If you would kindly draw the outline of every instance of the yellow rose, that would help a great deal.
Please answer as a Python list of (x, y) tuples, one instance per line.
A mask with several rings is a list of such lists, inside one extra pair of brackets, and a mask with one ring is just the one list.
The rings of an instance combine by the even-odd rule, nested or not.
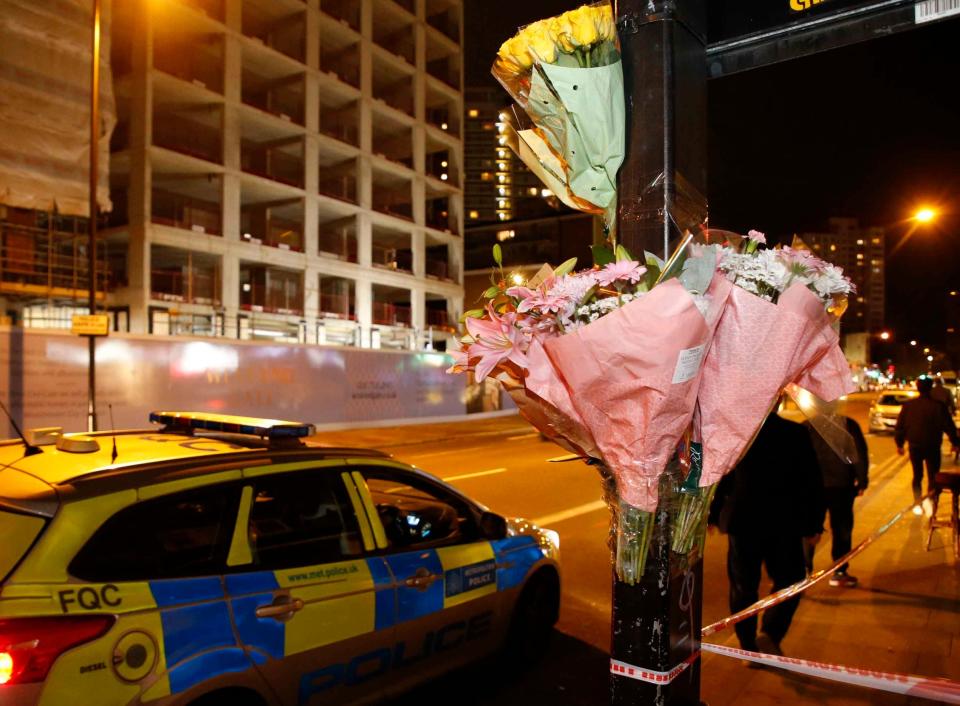
[(509, 39), (502, 44), (498, 52), (498, 56), (505, 62), (515, 65), (521, 70), (529, 68), (532, 64), (532, 58), (527, 50), (526, 41), (525, 43), (519, 35)]
[(572, 32), (572, 28), (569, 22), (562, 15), (549, 20), (550, 34), (561, 51), (568, 53), (573, 53), (576, 48), (571, 39)]
[(572, 30), (571, 35), (573, 43), (581, 47), (589, 47), (598, 41), (598, 34), (596, 24), (589, 6), (583, 6), (575, 10), (569, 11), (563, 15), (571, 25)]
[(612, 9), (608, 4), (593, 8), (594, 12), (594, 19), (600, 41), (613, 41), (616, 36), (616, 32)]
[(548, 25), (546, 21), (539, 21), (527, 26), (520, 35), (526, 40), (530, 54), (537, 59), (542, 62), (551, 64), (556, 62), (556, 45), (550, 34)]

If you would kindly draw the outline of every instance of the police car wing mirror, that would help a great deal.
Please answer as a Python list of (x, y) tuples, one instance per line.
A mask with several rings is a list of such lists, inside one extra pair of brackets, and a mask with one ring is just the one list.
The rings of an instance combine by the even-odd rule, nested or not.
[(495, 513), (488, 511), (484, 511), (480, 518), (480, 526), (485, 538), (490, 539), (504, 539), (507, 535), (507, 522), (505, 518)]

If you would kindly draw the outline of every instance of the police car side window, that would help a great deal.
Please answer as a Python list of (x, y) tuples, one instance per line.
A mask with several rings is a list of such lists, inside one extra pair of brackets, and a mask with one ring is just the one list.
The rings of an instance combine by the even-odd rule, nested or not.
[(74, 558), (69, 567), (69, 574), (86, 581), (133, 581), (215, 575), (223, 573), (226, 556), (235, 522), (240, 488), (219, 485), (211, 487), (177, 493), (141, 502), (119, 511), (102, 525)]
[(368, 488), (392, 549), (416, 549), (475, 541), (480, 538), (469, 510), (461, 500), (437, 487), (417, 479), (399, 478), (387, 473), (372, 471), (363, 471)]
[(257, 481), (250, 517), (249, 533), (255, 566), (259, 569), (279, 569), (340, 561), (361, 555), (363, 548), (359, 526), (353, 507), (339, 474), (320, 470), (262, 478)]

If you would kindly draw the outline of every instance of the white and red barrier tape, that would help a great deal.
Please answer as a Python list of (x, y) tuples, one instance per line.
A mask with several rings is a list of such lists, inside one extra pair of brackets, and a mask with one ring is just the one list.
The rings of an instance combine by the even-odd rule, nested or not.
[(911, 696), (935, 700), (951, 704), (960, 704), (960, 683), (944, 679), (883, 672), (749, 651), (717, 644), (702, 643), (702, 650), (730, 657), (739, 658), (819, 678)]
[[(960, 683), (945, 679), (890, 673), (755, 652), (709, 643), (702, 643), (702, 650), (726, 656), (735, 657), (815, 677), (911, 696), (930, 699), (952, 704), (960, 704)], [(842, 565), (863, 551), (914, 509), (917, 504), (913, 503), (895, 514), (849, 552), (826, 569), (816, 572), (804, 580), (772, 594), (745, 609), (703, 628), (701, 633), (702, 637), (711, 635), (786, 600), (829, 577)], [(611, 658), (610, 672), (614, 674), (655, 684), (668, 684), (674, 680), (691, 664), (699, 658), (701, 653), (697, 651), (671, 670), (663, 672), (639, 667)]]
[(728, 617), (704, 627), (701, 632), (701, 637), (707, 637), (756, 614), (765, 609), (783, 602), (827, 578), (841, 566), (860, 553), (884, 534), (915, 507), (916, 503), (912, 503), (908, 507), (898, 512), (850, 551), (826, 569), (815, 572), (804, 580), (773, 593), (750, 606)]
[(700, 651), (693, 653), (683, 662), (668, 671), (660, 671), (637, 667), (628, 663), (613, 659), (610, 662), (610, 673), (654, 684), (668, 684), (676, 679), (686, 668), (700, 657)]

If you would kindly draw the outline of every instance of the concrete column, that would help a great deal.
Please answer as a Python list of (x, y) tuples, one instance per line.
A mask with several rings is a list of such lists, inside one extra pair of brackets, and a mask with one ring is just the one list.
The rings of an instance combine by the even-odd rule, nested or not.
[(237, 316), (239, 312), (240, 292), (240, 260), (238, 254), (229, 251), (223, 255), (221, 263), (222, 271), (222, 299), (225, 321), (225, 338), (238, 338), (237, 321)]
[(359, 331), (359, 346), (365, 348), (370, 348), (372, 320), (372, 285), (370, 281), (365, 279), (356, 280), (356, 318)]
[(425, 334), (426, 330), (425, 301), (425, 292), (420, 286), (411, 290), (411, 322), (414, 334), (413, 346), (415, 350), (422, 350), (425, 344), (426, 338)]

